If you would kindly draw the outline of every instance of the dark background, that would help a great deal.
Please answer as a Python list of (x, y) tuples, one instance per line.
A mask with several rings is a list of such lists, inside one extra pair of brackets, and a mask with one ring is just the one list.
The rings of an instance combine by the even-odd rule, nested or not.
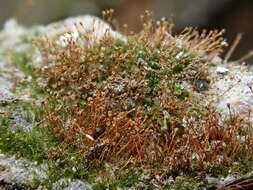
[[(238, 59), (249, 51), (253, 49), (253, 0), (0, 0), (0, 28), (8, 18), (14, 17), (21, 23), (25, 25), (45, 24), (63, 19), (67, 17), (85, 14), (90, 14), (100, 16), (102, 10), (111, 8), (115, 9), (115, 16), (121, 24), (128, 23), (130, 30), (138, 31), (140, 28), (139, 16), (147, 9), (153, 11), (155, 17), (159, 18), (164, 16), (171, 19), (175, 22), (176, 26), (174, 30), (175, 32), (179, 31), (186, 26), (192, 26), (200, 28), (215, 29), (226, 28), (226, 37), (229, 43), (234, 39), (237, 33), (242, 33), (243, 35), (242, 41), (234, 54), (232, 58), (234, 59)], [(249, 62), (253, 62), (253, 58)]]

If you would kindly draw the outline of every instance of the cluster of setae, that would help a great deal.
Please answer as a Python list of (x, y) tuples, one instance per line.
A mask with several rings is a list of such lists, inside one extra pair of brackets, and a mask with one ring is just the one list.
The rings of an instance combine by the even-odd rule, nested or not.
[(172, 23), (164, 19), (155, 22), (148, 11), (141, 18), (143, 25), (142, 32), (134, 33), (125, 30), (125, 36), (115, 38), (109, 31), (100, 36), (95, 38), (93, 33), (83, 33), (78, 29), (85, 27), (85, 23), (76, 23), (76, 32), (63, 35), (58, 41), (43, 37), (38, 43), (46, 65), (43, 71), (47, 79), (47, 90), (49, 94), (46, 104), (48, 110), (45, 117), (48, 127), (65, 146), (75, 146), (79, 154), (83, 154), (87, 159), (111, 162), (116, 164), (129, 162), (147, 167), (159, 165), (158, 170), (174, 170), (190, 168), (206, 168), (218, 164), (230, 164), (235, 160), (240, 161), (240, 155), (244, 155), (249, 159), (253, 154), (251, 126), (247, 125), (243, 118), (233, 115), (229, 118), (224, 118), (211, 106), (206, 106), (196, 94), (195, 91), (201, 91), (196, 85), (200, 81), (204, 81), (208, 84), (207, 66), (215, 56), (219, 56), (223, 49), (227, 45), (222, 37), (223, 31), (199, 32), (191, 28), (187, 28), (178, 35), (172, 35)]

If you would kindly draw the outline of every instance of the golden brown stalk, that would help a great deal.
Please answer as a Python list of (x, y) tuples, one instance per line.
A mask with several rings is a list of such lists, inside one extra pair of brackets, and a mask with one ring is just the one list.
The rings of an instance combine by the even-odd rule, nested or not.
[(251, 58), (252, 56), (253, 58), (253, 50), (249, 51), (248, 53), (238, 60), (235, 62), (241, 63)]
[(231, 47), (229, 49), (225, 56), (224, 60), (225, 64), (230, 58), (240, 42), (242, 38), (242, 34), (241, 33), (237, 34), (237, 35), (233, 42)]

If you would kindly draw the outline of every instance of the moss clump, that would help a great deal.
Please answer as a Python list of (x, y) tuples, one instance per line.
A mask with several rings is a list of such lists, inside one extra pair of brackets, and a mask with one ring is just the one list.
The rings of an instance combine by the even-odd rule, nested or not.
[[(20, 156), (28, 157), (33, 160), (48, 161), (50, 168), (48, 179), (39, 182), (48, 187), (61, 178), (79, 179), (94, 182), (94, 177), (101, 176), (104, 181), (95, 185), (93, 189), (100, 189), (122, 187), (130, 187), (141, 182), (140, 175), (133, 172), (136, 168), (148, 172), (153, 180), (157, 174), (162, 182), (168, 175), (176, 176), (182, 171), (188, 174), (193, 171), (206, 172), (214, 166), (213, 173), (223, 173), (223, 169), (216, 167), (222, 165), (230, 166), (234, 160), (241, 164), (245, 158), (252, 159), (252, 132), (249, 127), (239, 115), (233, 115), (228, 119), (224, 118), (211, 106), (207, 107), (196, 94), (207, 89), (209, 84), (207, 68), (210, 61), (215, 56), (219, 56), (225, 44), (222, 37), (223, 31), (198, 32), (188, 27), (179, 35), (171, 36), (171, 23), (163, 19), (157, 22), (152, 19), (150, 13), (146, 12), (142, 17), (143, 29), (140, 33), (127, 35), (121, 39), (115, 39), (107, 33), (102, 39), (91, 44), (86, 42), (94, 38), (89, 34), (79, 34), (78, 39), (70, 38), (64, 41), (64, 46), (56, 39), (40, 39), (36, 42), (42, 53), (45, 64), (41, 70), (37, 70), (32, 66), (30, 57), (24, 52), (13, 53), (12, 60), (27, 76), (31, 76), (31, 82), (26, 82), (25, 87), (36, 89), (33, 97), (46, 96), (40, 105), (24, 103), (25, 117), (28, 122), (33, 122), (37, 125), (31, 132), (18, 131), (14, 136), (7, 128), (9, 124), (6, 118), (1, 118), (1, 138), (5, 139), (0, 144), (0, 150), (11, 153), (19, 152)], [(179, 181), (167, 189), (193, 189), (196, 184)], [(46, 89), (41, 88), (37, 82), (40, 77), (46, 82)], [(110, 171), (114, 170), (115, 177), (111, 179), (106, 164), (112, 167)], [(245, 143), (238, 141), (238, 136), (245, 136)], [(34, 112), (36, 117), (30, 117)], [(38, 184), (36, 178), (33, 183)]]
[[(123, 39), (116, 39), (107, 34), (99, 41), (91, 45), (79, 43), (93, 37), (80, 34), (78, 40), (70, 38), (67, 44), (63, 46), (48, 39), (39, 41), (39, 46), (43, 52), (44, 58), (48, 60), (46, 73), (48, 81), (47, 90), (50, 94), (47, 104), (50, 111), (45, 120), (49, 123), (49, 130), (53, 131), (54, 135), (67, 146), (71, 144), (76, 146), (80, 153), (92, 159), (111, 162), (119, 164), (127, 161), (130, 157), (134, 157), (134, 163), (152, 167), (159, 163), (159, 170), (165, 167), (170, 171), (183, 169), (204, 168), (220, 163), (230, 163), (235, 157), (235, 153), (246, 150), (247, 145), (238, 143), (237, 138), (239, 130), (248, 130), (243, 125), (243, 120), (237, 116), (233, 116), (233, 120), (223, 118), (211, 107), (205, 107), (201, 100), (194, 96), (190, 89), (196, 89), (197, 81), (207, 81), (208, 74), (205, 69), (213, 57), (219, 55), (226, 44), (221, 36), (224, 31), (197, 32), (191, 28), (187, 28), (177, 36), (171, 36), (171, 23), (163, 19), (155, 23), (152, 19), (150, 13), (146, 12), (142, 17), (143, 29), (139, 34), (128, 35)], [(182, 83), (187, 83), (191, 88), (184, 88)]]

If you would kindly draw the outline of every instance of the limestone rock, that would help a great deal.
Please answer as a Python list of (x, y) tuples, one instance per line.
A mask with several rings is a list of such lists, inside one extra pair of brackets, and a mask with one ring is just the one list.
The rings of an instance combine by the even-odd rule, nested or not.
[(252, 89), (253, 85), (253, 74), (246, 65), (240, 65), (236, 63), (228, 63), (222, 65), (223, 68), (222, 71), (225, 71), (226, 75), (222, 74), (221, 76), (220, 72), (216, 72), (221, 66), (218, 66), (211, 68), (211, 83), (210, 88), (207, 92), (208, 97), (208, 101), (217, 107), (220, 111), (226, 115), (230, 114), (229, 112), (240, 114), (245, 114), (245, 116), (248, 116), (249, 111), (253, 109), (253, 93)]

